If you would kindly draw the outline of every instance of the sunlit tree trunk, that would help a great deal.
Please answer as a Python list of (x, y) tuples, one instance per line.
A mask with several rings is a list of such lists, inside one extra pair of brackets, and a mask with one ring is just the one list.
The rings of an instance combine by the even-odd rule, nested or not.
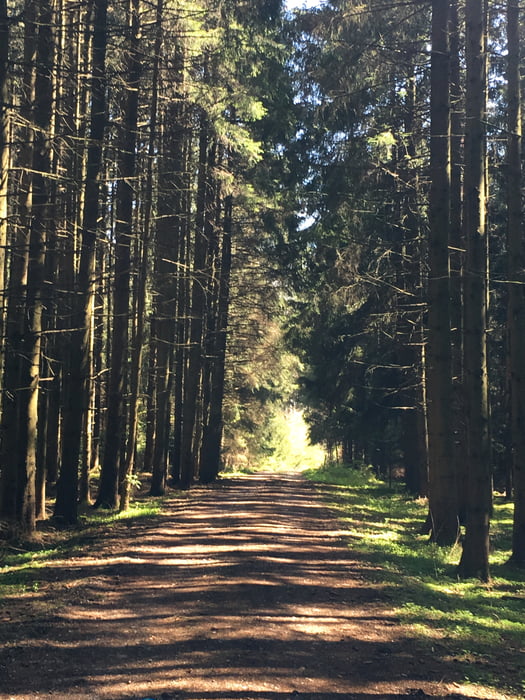
[(25, 287), (25, 307), (20, 327), (21, 333), (18, 348), (20, 355), (17, 393), (16, 432), (16, 444), (9, 457), (15, 464), (16, 476), (13, 486), (15, 490), (15, 521), (22, 532), (32, 534), (36, 528), (36, 479), (38, 444), (37, 439), (43, 294), (46, 230), (49, 200), (48, 192), (50, 168), (50, 139), (52, 88), (51, 78), (53, 54), (52, 17), (51, 5), (45, 0), (41, 0), (35, 10), (36, 59), (34, 116), (35, 131), (31, 167), (33, 174), (33, 186), (28, 237), (27, 279)]
[(51, 164), (51, 132), (53, 51), (52, 19), (53, 15), (51, 4), (48, 0), (40, 0), (37, 59), (37, 72), (35, 84), (35, 135), (33, 161), (34, 178), (33, 183), (32, 218), (29, 247), (27, 294), (21, 379), (24, 393), (23, 409), (20, 413), (21, 434), (19, 439), (20, 463), (24, 486), (22, 498), (21, 524), (26, 533), (36, 530), (36, 480), (38, 444), (37, 439), (40, 368), (40, 356), (42, 340), (42, 323), (45, 269), (46, 228), (49, 224), (49, 195)]
[(10, 247), (9, 278), (7, 289), (6, 335), (3, 373), (0, 452), (1, 459), (0, 516), (13, 525), (15, 531), (20, 521), (20, 493), (22, 489), (17, 455), (19, 446), (19, 418), (21, 407), (21, 364), (23, 331), (26, 308), (26, 290), (29, 255), (30, 221), (32, 203), (33, 149), (34, 129), (30, 128), (33, 118), (33, 105), (35, 98), (35, 90), (37, 42), (37, 3), (27, 0), (24, 6), (24, 64), (22, 80), (22, 100), (20, 112), (24, 126), (20, 130), (22, 146), (18, 159), (20, 170), (17, 207), (14, 233)]
[(0, 0), (0, 377), (2, 372), (3, 358), (5, 307), (6, 303), (5, 294), (5, 286), (6, 252), (8, 228), (8, 200), (9, 146), (8, 73), (9, 39), (9, 29), (7, 9), (7, 0)]
[(184, 415), (184, 396), (188, 351), (190, 315), (189, 310), (190, 288), (190, 272), (189, 265), (191, 258), (191, 210), (193, 198), (192, 185), (192, 175), (190, 167), (193, 145), (190, 117), (191, 109), (188, 105), (181, 116), (185, 132), (181, 171), (179, 181), (179, 185), (181, 189), (180, 236), (179, 240), (177, 280), (176, 341), (174, 367), (173, 402), (174, 415), (172, 457), (171, 464), (173, 481), (176, 485), (180, 482)]
[(487, 316), (487, 262), (485, 142), (486, 38), (486, 15), (483, 0), (466, 0), (466, 121), (465, 136), (464, 221), (467, 250), (465, 277), (464, 365), (469, 444), (468, 449), (468, 481), (466, 529), (458, 572), (461, 577), (477, 577), (484, 581), (489, 579), (489, 529), (491, 505), (491, 479), (486, 332)]
[(105, 328), (105, 320), (109, 313), (109, 301), (105, 282), (107, 270), (109, 266), (105, 250), (98, 246), (96, 256), (97, 280), (93, 302), (92, 317), (92, 329), (90, 341), (91, 370), (93, 377), (89, 384), (88, 411), (84, 419), (85, 432), (88, 437), (83, 451), (85, 456), (81, 462), (79, 480), (79, 503), (91, 503), (91, 475), (100, 468), (100, 458), (103, 442), (103, 425), (106, 412), (106, 393), (105, 369), (108, 365), (108, 338)]
[(155, 432), (156, 428), (156, 403), (155, 380), (156, 374), (155, 370), (156, 362), (156, 344), (154, 341), (156, 334), (154, 313), (150, 321), (150, 337), (147, 373), (146, 402), (146, 427), (145, 444), (142, 471), (149, 472), (153, 472), (153, 453), (156, 436)]
[(464, 523), (466, 510), (465, 500), (467, 489), (467, 449), (463, 365), (463, 285), (464, 243), (462, 223), (464, 103), (462, 79), (462, 47), (459, 40), (462, 35), (458, 11), (458, 0), (450, 0), (450, 39), (451, 73), (450, 85), (451, 95), (451, 173), (450, 206), (451, 316), (452, 364), (452, 396), (453, 462), (456, 475), (458, 499), (458, 512), (460, 523)]

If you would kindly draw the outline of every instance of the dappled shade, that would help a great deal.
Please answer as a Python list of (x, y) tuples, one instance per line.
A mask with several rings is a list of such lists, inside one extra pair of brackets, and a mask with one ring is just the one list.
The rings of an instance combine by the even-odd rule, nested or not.
[(115, 526), (101, 549), (96, 544), (69, 561), (57, 560), (39, 572), (36, 613), (20, 621), (3, 621), (2, 638), (11, 640), (0, 652), (0, 662), (6, 671), (5, 684), (13, 698), (23, 698), (33, 690), (59, 697), (135, 698), (143, 697), (211, 698), (289, 698), (295, 692), (307, 698), (394, 698), (409, 694), (410, 688), (445, 694), (455, 675), (454, 668), (408, 637), (389, 607), (383, 583), (372, 584), (365, 563), (354, 558), (346, 546), (345, 533), (317, 497), (313, 486), (296, 475), (262, 475), (224, 481), (212, 489), (196, 491), (191, 499), (172, 498), (164, 516)]

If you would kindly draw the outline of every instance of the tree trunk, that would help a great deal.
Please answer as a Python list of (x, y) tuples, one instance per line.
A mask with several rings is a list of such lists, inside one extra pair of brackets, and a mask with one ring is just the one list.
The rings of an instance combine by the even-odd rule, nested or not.
[(225, 366), (229, 303), (231, 264), (231, 245), (233, 197), (229, 195), (225, 198), (221, 258), (219, 272), (219, 283), (214, 348), (214, 356), (210, 374), (210, 381), (211, 385), (209, 415), (204, 429), (199, 476), (201, 483), (209, 483), (217, 478), (220, 470), (220, 459), (223, 422), (222, 417), (222, 410), (224, 395)]
[(80, 450), (84, 418), (88, 409), (91, 368), (90, 346), (94, 284), (95, 258), (99, 211), (100, 176), (102, 169), (102, 147), (106, 116), (106, 94), (105, 75), (107, 0), (94, 0), (93, 53), (91, 91), (90, 134), (87, 156), (86, 177), (79, 271), (76, 286), (76, 298), (73, 303), (75, 308), (70, 340), (69, 377), (65, 406), (60, 476), (57, 485), (57, 497), (55, 505), (55, 516), (68, 523), (75, 523), (77, 519), (78, 473)]
[(521, 194), (522, 182), (522, 167), (521, 160), (522, 138), (520, 76), (521, 51), (520, 40), (519, 0), (507, 0), (507, 26), (508, 48), (507, 70), (508, 94), (507, 180), (508, 228), (507, 238), (508, 258), (508, 321), (509, 347), (508, 367), (511, 414), (511, 437), (514, 479), (514, 499), (515, 503), (511, 562), (525, 569), (525, 364), (525, 260), (523, 214)]
[(9, 35), (9, 30), (7, 8), (7, 0), (0, 0), (0, 377), (2, 373), (4, 344), (4, 328), (6, 305), (5, 291), (6, 287), (5, 280), (7, 238), (8, 228), (8, 190), (9, 156), (10, 151), (9, 144), (8, 77)]
[(156, 395), (155, 391), (156, 365), (156, 354), (157, 346), (155, 342), (156, 333), (155, 324), (155, 317), (153, 313), (150, 323), (150, 342), (149, 347), (148, 372), (146, 394), (147, 399), (146, 404), (146, 427), (145, 446), (142, 470), (145, 472), (153, 472), (153, 455), (156, 436), (155, 432), (156, 428)]
[(20, 110), (25, 126), (21, 132), (22, 144), (19, 162), (21, 172), (18, 190), (18, 207), (14, 238), (11, 249), (9, 280), (7, 290), (6, 338), (2, 390), (1, 435), (0, 445), (1, 454), (0, 517), (5, 518), (16, 531), (20, 518), (19, 506), (21, 486), (18, 460), (21, 395), (21, 363), (23, 330), (26, 308), (26, 290), (29, 255), (30, 217), (32, 203), (33, 151), (34, 130), (29, 126), (33, 121), (33, 105), (35, 98), (35, 71), (37, 47), (36, 13), (39, 6), (30, 0), (24, 4), (24, 48), (23, 101)]
[[(399, 217), (404, 222), (400, 252), (401, 261), (399, 266), (400, 277), (396, 285), (407, 293), (399, 302), (401, 315), (399, 321), (404, 340), (399, 352), (399, 361), (403, 374), (403, 393), (408, 410), (402, 411), (400, 417), (400, 446), (403, 451), (406, 488), (415, 495), (428, 496), (428, 457), (426, 416), (424, 390), (425, 382), (423, 345), (425, 333), (422, 309), (424, 302), (422, 297), (424, 286), (423, 280), (425, 275), (422, 264), (424, 257), (421, 226), (422, 219), (420, 202), (422, 197), (419, 174), (406, 167), (403, 160), (398, 166), (404, 183), (402, 205)], [(406, 95), (403, 124), (404, 132), (408, 141), (407, 149), (410, 160), (416, 159), (422, 150), (417, 135), (421, 129), (417, 115), (417, 98), (415, 68), (411, 68), (406, 83)]]
[(485, 127), (486, 47), (486, 17), (482, 0), (466, 0), (466, 64), (467, 70), (464, 198), (464, 219), (467, 254), (465, 273), (464, 361), (469, 442), (468, 449), (468, 483), (466, 529), (458, 572), (461, 577), (477, 577), (485, 581), (489, 579), (489, 529), (491, 505), (490, 445), (486, 334), (487, 310), (487, 254), (485, 200)]
[(449, 49), (448, 38), (449, 0), (434, 0), (432, 7), (431, 109), (431, 165), (429, 265), (428, 298), (428, 338), (426, 356), (427, 363), (426, 370), (429, 465), (429, 504), (432, 539), (440, 545), (450, 545), (456, 542), (459, 534), (455, 476), (452, 459), (452, 439), (451, 410), (452, 388), (450, 330), (449, 270), (450, 163)]
[(35, 84), (35, 135), (33, 155), (33, 191), (29, 250), (26, 310), (22, 335), (22, 346), (18, 440), (19, 500), (18, 522), (23, 532), (31, 534), (36, 530), (36, 483), (38, 410), (44, 274), (45, 270), (45, 242), (49, 200), (48, 191), (50, 168), (50, 136), (52, 97), (52, 63), (53, 57), (52, 10), (48, 0), (41, 0), (38, 7), (37, 69)]
[(136, 322), (133, 340), (129, 382), (130, 390), (129, 415), (129, 436), (126, 454), (126, 459), (123, 469), (120, 490), (120, 502), (119, 507), (122, 512), (129, 507), (131, 491), (131, 476), (135, 467), (135, 458), (138, 423), (139, 392), (142, 367), (143, 349), (145, 333), (146, 287), (149, 267), (148, 256), (150, 247), (153, 189), (153, 164), (156, 144), (160, 54), (162, 35), (163, 0), (158, 0), (156, 10), (156, 28), (152, 74), (150, 120), (148, 143), (148, 155), (145, 186), (143, 231), (140, 249), (140, 258), (136, 296)]
[(184, 414), (184, 394), (188, 351), (190, 314), (189, 310), (190, 288), (190, 276), (188, 266), (190, 255), (191, 238), (190, 233), (190, 215), (192, 199), (191, 194), (191, 177), (188, 165), (192, 147), (191, 140), (191, 133), (188, 127), (186, 115), (182, 117), (186, 128), (186, 135), (183, 156), (183, 164), (180, 181), (182, 190), (179, 250), (178, 254), (179, 264), (177, 274), (177, 306), (176, 341), (174, 371), (175, 372), (173, 389), (174, 413), (172, 463), (172, 475), (174, 483), (180, 483)]
[(198, 394), (201, 383), (203, 362), (203, 338), (206, 297), (206, 277), (207, 243), (205, 233), (207, 200), (209, 180), (208, 162), (209, 140), (209, 123), (204, 113), (201, 118), (199, 148), (199, 168), (196, 211), (196, 217), (193, 266), (191, 288), (190, 321), (188, 363), (185, 384), (183, 415), (183, 432), (182, 436), (180, 486), (189, 489), (197, 471), (197, 466), (194, 462), (195, 452), (194, 436), (198, 414)]
[(453, 460), (456, 476), (458, 499), (458, 512), (460, 523), (464, 525), (466, 512), (467, 474), (467, 428), (465, 418), (464, 378), (463, 365), (463, 292), (464, 242), (462, 222), (462, 199), (464, 108), (463, 101), (460, 34), (458, 11), (458, 0), (451, 0), (450, 27), (451, 67), (451, 184), (450, 210), (451, 310), (452, 376), (453, 446)]
[(124, 404), (130, 310), (131, 246), (133, 234), (133, 212), (139, 84), (141, 65), (138, 53), (139, 33), (139, 13), (138, 0), (129, 0), (128, 12), (129, 45), (125, 46), (126, 56), (125, 64), (126, 88), (124, 115), (117, 173), (116, 215), (115, 238), (115, 283), (112, 334), (105, 449), (102, 464), (99, 491), (95, 506), (116, 508), (118, 504), (119, 482), (119, 451), (125, 431), (125, 408)]
[(153, 443), (151, 495), (161, 495), (165, 489), (167, 474), (167, 463), (169, 452), (169, 438), (171, 421), (170, 406), (175, 336), (176, 298), (176, 287), (180, 230), (179, 221), (181, 192), (177, 185), (181, 166), (182, 135), (181, 130), (179, 109), (172, 107), (166, 116), (163, 132), (163, 153), (158, 202), (158, 211), (155, 252), (156, 256), (154, 314), (154, 322), (152, 326), (152, 341), (155, 345), (155, 438)]

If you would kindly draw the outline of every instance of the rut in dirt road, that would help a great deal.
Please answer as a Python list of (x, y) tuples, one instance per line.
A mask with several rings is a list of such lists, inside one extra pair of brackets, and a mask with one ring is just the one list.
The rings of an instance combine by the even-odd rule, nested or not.
[(164, 515), (114, 527), (105, 542), (69, 561), (58, 561), (43, 571), (33, 613), (21, 623), (2, 626), (2, 640), (9, 640), (0, 653), (2, 668), (1, 697), (18, 700), (38, 697), (128, 700), (141, 698), (199, 700), (282, 700), (286, 698), (351, 699), (444, 696), (450, 687), (443, 682), (445, 674), (440, 664), (425, 664), (388, 610), (381, 587), (367, 582), (363, 564), (353, 558), (337, 522), (321, 502), (313, 486), (297, 475), (256, 475), (219, 482), (211, 488), (200, 488), (169, 500)]

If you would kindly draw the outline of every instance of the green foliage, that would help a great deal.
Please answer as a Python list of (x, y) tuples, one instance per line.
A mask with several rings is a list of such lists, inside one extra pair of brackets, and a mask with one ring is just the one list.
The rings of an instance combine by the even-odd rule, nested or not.
[(308, 477), (321, 485), (321, 491), (345, 524), (353, 553), (374, 565), (369, 570), (370, 582), (381, 586), (387, 599), (403, 622), (407, 624), (418, 643), (431, 645), (435, 652), (462, 670), (466, 682), (480, 682), (501, 690), (505, 687), (518, 694), (522, 691), (523, 665), (519, 660), (525, 634), (523, 607), (525, 596), (525, 574), (504, 564), (510, 555), (511, 521), (511, 505), (499, 498), (495, 502), (493, 525), (493, 553), (490, 560), (493, 578), (489, 584), (457, 580), (455, 573), (460, 554), (460, 546), (449, 549), (437, 547), (418, 533), (428, 507), (423, 499), (413, 500), (396, 488), (390, 489), (366, 470), (337, 466), (322, 469), (307, 472)]
[(304, 421), (302, 412), (293, 407), (276, 410), (265, 427), (258, 460), (258, 469), (274, 471), (299, 471), (318, 467), (324, 462), (325, 456), (324, 451), (318, 446), (311, 445), (307, 433), (307, 427)]
[[(388, 6), (375, 1), (367, 4), (337, 1), (311, 12), (298, 13), (293, 27), (295, 54), (290, 64), (295, 80), (298, 126), (284, 153), (301, 177), (295, 182), (296, 218), (290, 217), (288, 230), (276, 241), (274, 253), (282, 272), (293, 289), (287, 336), (291, 349), (300, 355), (305, 368), (301, 381), (301, 399), (308, 408), (306, 415), (312, 440), (324, 445), (330, 453), (338, 450), (379, 463), (388, 450), (390, 463), (395, 461), (400, 448), (399, 412), (391, 410), (419, 405), (415, 393), (419, 384), (417, 351), (422, 315), (422, 250), (425, 193), (419, 188), (419, 168), (427, 161), (426, 145), (420, 111), (428, 95), (425, 68), (425, 43), (428, 39), (428, 7)], [(406, 60), (399, 62), (398, 49), (407, 47)], [(407, 358), (406, 347), (414, 354)]]

